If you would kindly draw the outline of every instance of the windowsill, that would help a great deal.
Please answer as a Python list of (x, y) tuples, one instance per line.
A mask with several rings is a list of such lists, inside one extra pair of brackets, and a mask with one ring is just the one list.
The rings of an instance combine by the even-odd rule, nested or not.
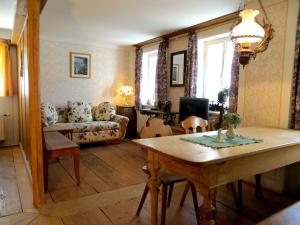
[(214, 116), (219, 116), (220, 115), (220, 111), (210, 111), (209, 109), (208, 113), (209, 115)]
[(149, 109), (154, 110), (152, 109), (157, 109), (159, 108), (153, 105), (142, 105), (141, 109)]

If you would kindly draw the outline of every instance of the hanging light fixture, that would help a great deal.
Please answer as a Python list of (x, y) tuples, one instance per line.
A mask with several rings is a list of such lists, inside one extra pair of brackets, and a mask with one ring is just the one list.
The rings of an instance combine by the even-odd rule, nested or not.
[(262, 52), (266, 50), (270, 41), (273, 37), (274, 30), (268, 18), (265, 10), (260, 0), (258, 0), (264, 15), (263, 22), (262, 24), (257, 21), (255, 17), (259, 14), (259, 10), (245, 9), (239, 13), (239, 18), (235, 21), (233, 29), (231, 31), (231, 39), (235, 45), (235, 47), (239, 54), (239, 63), (244, 66), (248, 64), (251, 58), (255, 59), (257, 53)]

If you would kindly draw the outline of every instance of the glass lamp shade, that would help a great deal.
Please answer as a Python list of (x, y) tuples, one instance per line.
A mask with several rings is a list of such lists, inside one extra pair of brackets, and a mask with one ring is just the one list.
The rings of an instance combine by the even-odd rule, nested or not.
[(127, 106), (129, 105), (129, 97), (133, 95), (134, 95), (134, 89), (130, 86), (122, 86), (120, 89), (120, 93), (123, 97), (124, 95), (124, 105)]
[(239, 15), (242, 19), (242, 22), (233, 28), (231, 36), (232, 41), (242, 44), (243, 43), (251, 43), (260, 42), (264, 36), (265, 35), (265, 31), (264, 30), (259, 24), (255, 22), (255, 17), (259, 14), (259, 10), (253, 10), (247, 9), (242, 11)]
[(134, 91), (132, 87), (130, 86), (122, 86), (120, 89), (120, 91), (121, 95), (126, 96), (130, 96), (134, 95)]

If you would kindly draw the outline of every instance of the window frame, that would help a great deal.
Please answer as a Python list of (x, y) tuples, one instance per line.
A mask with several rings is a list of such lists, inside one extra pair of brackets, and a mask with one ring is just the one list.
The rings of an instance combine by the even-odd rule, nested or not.
[[(147, 64), (147, 68), (145, 70), (143, 67), (142, 72), (142, 78), (141, 91), (143, 88), (143, 83), (145, 75), (146, 72), (147, 74), (147, 78), (145, 83), (149, 83), (150, 66), (149, 68), (151, 57), (158, 57), (158, 49), (153, 50), (147, 51), (143, 53), (143, 66), (146, 66)], [(155, 93), (155, 89), (154, 91), (154, 95), (150, 105), (148, 103), (147, 105), (148, 98), (145, 103), (144, 99), (142, 99), (143, 95), (141, 93), (141, 99), (142, 107), (145, 106), (154, 106), (155, 104), (156, 98)], [(155, 71), (154, 78), (154, 86), (155, 88), (156, 78), (156, 73)], [(144, 63), (145, 56), (147, 61), (145, 62)], [(157, 66), (157, 62), (156, 60), (156, 64)]]
[(206, 96), (206, 91), (209, 87), (205, 84), (207, 84), (208, 75), (206, 73), (208, 65), (207, 55), (209, 46), (211, 46), (219, 43), (222, 44), (223, 48), (222, 57), (222, 63), (220, 77), (221, 87), (225, 86), (224, 85), (223, 82), (227, 80), (224, 79), (225, 71), (225, 69), (228, 68), (226, 62), (228, 51), (230, 51), (228, 47), (230, 43), (229, 33), (227, 32), (228, 33), (223, 33), (218, 35), (214, 35), (209, 37), (203, 38), (198, 39), (198, 43), (200, 42), (201, 47), (198, 51), (198, 58), (199, 56), (198, 62), (200, 66), (198, 70), (198, 78), (197, 85), (199, 85), (197, 89), (197, 97), (204, 98), (209, 98), (210, 102), (215, 100), (215, 98), (210, 100), (210, 96)]

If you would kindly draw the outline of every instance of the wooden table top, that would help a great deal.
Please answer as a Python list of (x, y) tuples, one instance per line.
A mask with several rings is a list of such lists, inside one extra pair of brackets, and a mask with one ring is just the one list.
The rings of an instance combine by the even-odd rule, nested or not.
[(78, 145), (66, 137), (62, 134), (58, 132), (47, 132), (43, 135), (45, 135), (45, 139), (46, 147), (48, 151), (58, 150), (74, 148), (79, 148), (79, 145)]
[(71, 132), (75, 129), (70, 125), (66, 124), (67, 125), (58, 125), (60, 126), (55, 125), (47, 127), (44, 127), (43, 130), (45, 132), (49, 132), (62, 131)]
[(198, 144), (182, 140), (179, 139), (184, 136), (194, 136), (211, 135), (216, 134), (216, 131), (201, 133), (172, 136), (133, 140), (133, 142), (146, 148), (168, 156), (177, 160), (181, 160), (191, 164), (199, 164), (204, 165), (211, 164), (245, 156), (252, 155), (289, 146), (299, 145), (299, 155), (300, 153), (300, 132), (295, 130), (269, 128), (249, 127), (237, 129), (238, 133), (244, 136), (252, 138), (262, 139), (264, 142), (219, 149), (215, 149)]

